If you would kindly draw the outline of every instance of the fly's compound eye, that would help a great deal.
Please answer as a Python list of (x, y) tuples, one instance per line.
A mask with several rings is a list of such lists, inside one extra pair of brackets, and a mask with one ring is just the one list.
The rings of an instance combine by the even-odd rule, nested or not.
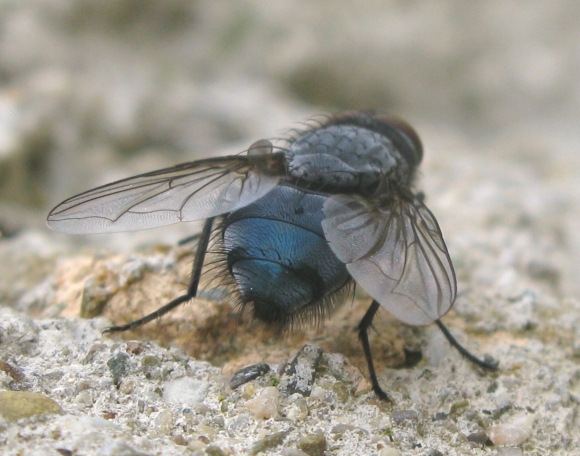
[(422, 161), (423, 153), (423, 147), (420, 139), (414, 128), (406, 122), (396, 117), (391, 117), (381, 116), (380, 120), (395, 130), (401, 137), (404, 141), (404, 144), (397, 144), (401, 148), (400, 152), (404, 154), (408, 161), (414, 165), (418, 165)]

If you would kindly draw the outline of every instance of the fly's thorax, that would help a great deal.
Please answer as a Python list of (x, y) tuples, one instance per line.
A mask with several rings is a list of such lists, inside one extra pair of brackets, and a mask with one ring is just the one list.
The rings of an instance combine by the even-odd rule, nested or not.
[(404, 158), (411, 169), (415, 169), (420, 163), (423, 157), (423, 148), (422, 143), (417, 133), (411, 125), (405, 121), (397, 117), (366, 112), (353, 111), (335, 115), (331, 117), (321, 127), (332, 125), (350, 125), (360, 127), (377, 133), (391, 140), (395, 148)]
[(372, 194), (387, 179), (398, 185), (410, 185), (413, 179), (415, 166), (407, 160), (390, 138), (378, 132), (354, 125), (328, 125), (306, 133), (291, 144), (286, 153), (288, 175), (297, 185), (330, 193), (349, 193)]

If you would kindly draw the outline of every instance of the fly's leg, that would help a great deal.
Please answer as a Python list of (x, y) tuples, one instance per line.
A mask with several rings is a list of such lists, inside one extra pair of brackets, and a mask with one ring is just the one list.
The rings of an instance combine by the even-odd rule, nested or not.
[(378, 398), (382, 400), (391, 401), (384, 390), (380, 387), (375, 370), (368, 336), (368, 329), (372, 326), (372, 322), (376, 313), (380, 307), (380, 304), (375, 300), (374, 300), (357, 327), (360, 341), (362, 345), (368, 368), (371, 383), (373, 390)]
[(200, 235), (196, 253), (193, 264), (191, 278), (187, 290), (185, 294), (176, 298), (167, 304), (142, 318), (127, 324), (118, 326), (112, 326), (105, 329), (102, 333), (120, 332), (136, 328), (162, 316), (182, 304), (196, 297), (205, 256), (211, 235), (214, 218), (210, 218), (205, 221), (203, 229)]
[(486, 370), (494, 371), (498, 370), (498, 362), (494, 360), (482, 360), (478, 358), (472, 354), (460, 344), (453, 336), (446, 327), (440, 320), (434, 321), (452, 346), (456, 348), (462, 356), (463, 356), (471, 362), (482, 368)]
[[(367, 363), (370, 378), (373, 390), (379, 399), (390, 401), (384, 390), (380, 387), (374, 366), (368, 335), (368, 329), (372, 326), (372, 322), (376, 313), (381, 305), (374, 299), (371, 305), (362, 319), (358, 326), (359, 338), (361, 342)], [(458, 342), (440, 320), (436, 320), (435, 322), (451, 345), (457, 349), (459, 353), (471, 362), (486, 370), (494, 371), (498, 370), (498, 362), (493, 360), (482, 360), (473, 355)]]

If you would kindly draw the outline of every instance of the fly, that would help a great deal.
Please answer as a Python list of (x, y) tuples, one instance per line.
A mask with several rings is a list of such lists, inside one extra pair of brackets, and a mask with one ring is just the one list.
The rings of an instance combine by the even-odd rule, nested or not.
[(449, 342), (471, 361), (485, 369), (496, 370), (498, 363), (476, 358), (457, 342), (440, 320), (454, 304), (457, 292), (455, 272), (438, 223), (423, 201), (422, 194), (414, 191), (414, 179), (423, 155), (422, 143), (412, 127), (398, 119), (363, 112), (350, 112), (331, 117), (274, 145), (271, 141), (261, 139), (240, 155), (198, 160), (128, 178), (87, 191), (64, 201), (50, 212), (47, 222), (50, 229), (73, 234), (105, 233), (146, 229), (180, 222), (206, 220), (198, 241), (191, 277), (186, 293), (146, 316), (129, 324), (107, 328), (107, 332), (125, 331), (147, 323), (196, 297), (206, 254), (213, 235), (217, 233), (222, 273), (231, 278), (238, 304), (255, 319), (282, 329), (304, 321), (310, 322), (327, 316), (356, 282), (374, 299), (357, 328), (367, 363), (373, 390), (380, 399), (388, 399), (376, 376), (368, 335), (375, 314), (381, 306), (405, 323), (411, 325), (437, 324)]

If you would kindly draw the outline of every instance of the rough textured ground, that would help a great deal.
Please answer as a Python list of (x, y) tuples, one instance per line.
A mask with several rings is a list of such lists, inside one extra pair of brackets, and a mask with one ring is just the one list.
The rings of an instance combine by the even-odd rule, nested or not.
[[(455, 1), (421, 2), (368, 2), (364, 9), (343, 1), (313, 3), (246, 1), (226, 8), (218, 2), (126, 2), (82, 0), (51, 6), (44, 2), (0, 2), (0, 340), (0, 444), (6, 454), (150, 455), (155, 454), (464, 455), (573, 454), (580, 445), (580, 287), (575, 273), (580, 257), (580, 103), (578, 31), (573, 25), (580, 11), (572, 0), (529, 5), (524, 13), (517, 2), (493, 1), (478, 5)], [(459, 298), (444, 322), (466, 347), (478, 355), (489, 354), (500, 362), (499, 373), (486, 374), (459, 357), (435, 327), (411, 328), (381, 312), (372, 339), (379, 376), (393, 403), (380, 403), (370, 391), (363, 355), (353, 331), (370, 302), (361, 289), (319, 328), (302, 328), (283, 338), (240, 321), (230, 311), (229, 297), (205, 276), (202, 298), (138, 330), (118, 336), (102, 336), (101, 329), (147, 313), (184, 291), (193, 257), (191, 246), (175, 247), (176, 241), (199, 230), (194, 223), (139, 233), (76, 238), (49, 232), (42, 224), (50, 206), (73, 193), (124, 176), (204, 156), (240, 151), (257, 138), (277, 136), (314, 113), (368, 107), (399, 114), (415, 124), (427, 149), (418, 187), (426, 192), (426, 202), (438, 218), (458, 274)], [(229, 377), (240, 368), (262, 362), (272, 367), (268, 374), (232, 390)], [(292, 391), (291, 361), (299, 352), (307, 395)], [(422, 354), (421, 361), (410, 363), (409, 352)]]

